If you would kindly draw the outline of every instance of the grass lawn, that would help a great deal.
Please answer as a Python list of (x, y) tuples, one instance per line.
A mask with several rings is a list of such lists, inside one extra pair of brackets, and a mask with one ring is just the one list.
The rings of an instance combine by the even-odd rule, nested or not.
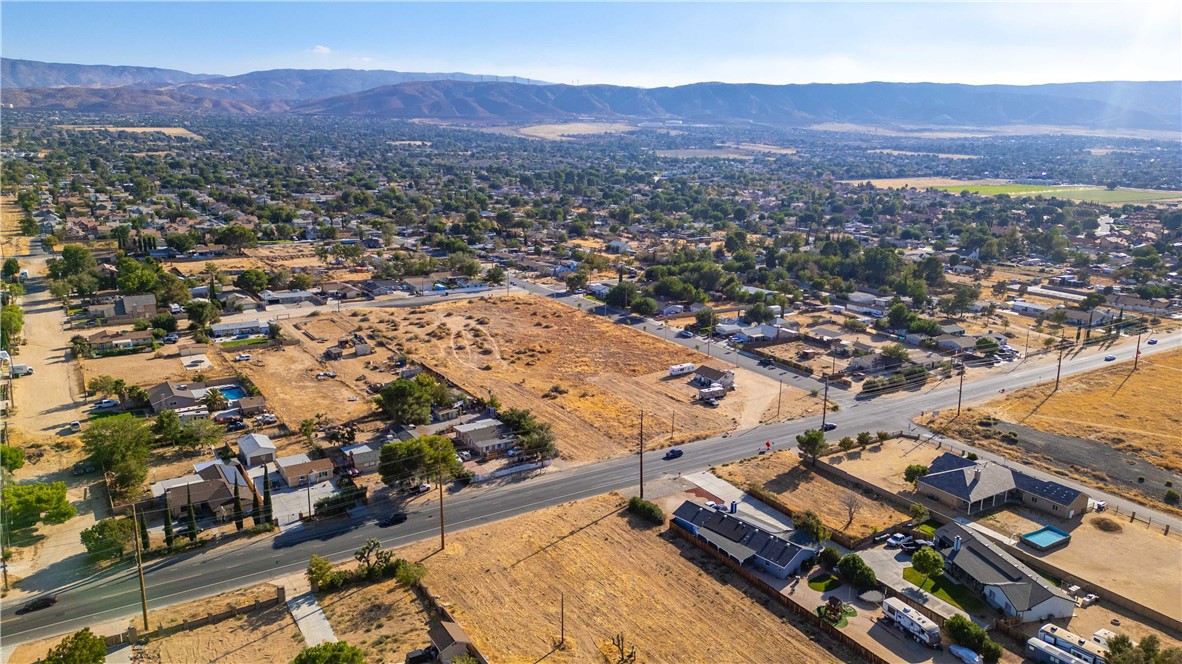
[(233, 340), (222, 343), (222, 348), (230, 348), (253, 345), (268, 343), (269, 339), (265, 338), (251, 338), (249, 339)]
[(924, 533), (929, 540), (934, 540), (936, 529), (940, 526), (936, 522), (929, 520), (916, 528), (916, 530)]
[(122, 412), (114, 408), (96, 411), (91, 411), (87, 419), (92, 421), (114, 417), (124, 416), (145, 419), (147, 418), (145, 411), (141, 410)]
[(813, 577), (808, 580), (809, 587), (815, 591), (820, 592), (826, 592), (842, 586), (840, 581), (835, 575), (824, 573)]
[(932, 579), (926, 579), (911, 566), (904, 568), (903, 575), (904, 579), (923, 590), (969, 613), (976, 613), (986, 608), (982, 602), (970, 589), (943, 576)]
[(1134, 203), (1178, 198), (1182, 193), (1173, 191), (1133, 190), (1123, 189), (1109, 190), (1105, 187), (1067, 187), (1047, 185), (1015, 184), (985, 185), (973, 184), (962, 186), (940, 186), (939, 189), (956, 193), (966, 190), (976, 194), (987, 195), (1008, 194), (1014, 196), (1040, 196), (1103, 203)]

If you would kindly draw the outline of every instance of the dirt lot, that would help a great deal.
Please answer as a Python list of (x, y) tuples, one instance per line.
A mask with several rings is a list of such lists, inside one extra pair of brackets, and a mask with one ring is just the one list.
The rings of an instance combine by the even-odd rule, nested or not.
[(517, 133), (525, 136), (550, 140), (571, 140), (570, 137), (636, 131), (637, 128), (626, 124), (615, 123), (573, 122), (571, 123), (548, 124), (529, 126), (518, 129)]
[(320, 596), (320, 604), (338, 639), (362, 648), (369, 662), (389, 662), (402, 661), (406, 653), (426, 646), (429, 642), (427, 631), (429, 624), (428, 617), (413, 592), (399, 585), (396, 580), (391, 579), (370, 585), (351, 586), (342, 590)]
[(183, 261), (170, 261), (165, 263), (167, 268), (176, 270), (186, 276), (200, 275), (205, 271), (207, 264), (214, 264), (222, 273), (236, 274), (249, 269), (263, 269), (267, 268), (262, 262), (250, 256), (237, 256)]
[[(290, 661), (302, 650), (304, 642), (285, 605), (280, 605), (267, 610), (188, 631), (181, 631), (163, 638), (151, 640), (145, 650), (143, 662), (182, 662), (215, 661), (229, 663), (279, 662)], [(193, 619), (236, 606), (243, 606), (274, 595), (275, 587), (269, 584), (260, 584), (255, 586), (217, 596), (149, 612), (149, 624), (153, 628), (178, 624), (184, 619)], [(19, 646), (8, 660), (9, 664), (33, 664), (62, 639), (57, 637)], [(98, 628), (101, 635), (119, 632), (124, 626)], [(142, 624), (137, 617), (134, 622), (141, 628)]]
[[(714, 469), (719, 476), (741, 487), (754, 484), (776, 495), (793, 510), (812, 510), (818, 514), (827, 527), (847, 534), (855, 538), (869, 535), (908, 520), (909, 516), (889, 506), (831, 481), (801, 465), (799, 454), (793, 450), (783, 450)], [(859, 507), (851, 520), (844, 504), (847, 499), (856, 500)]]
[[(425, 582), (433, 594), (440, 596), (485, 655), (496, 662), (583, 662), (600, 660), (600, 648), (621, 631), (637, 648), (641, 662), (712, 661), (716, 662), (763, 661), (772, 651), (780, 661), (834, 662), (838, 660), (791, 624), (787, 616), (734, 574), (663, 528), (641, 527), (619, 509), (624, 501), (616, 494), (537, 511), (529, 515), (462, 532), (449, 538), (446, 553), (437, 553), (435, 543), (422, 543), (399, 551), (400, 557), (423, 559), (429, 570)], [(553, 651), (559, 638), (559, 595), (565, 597), (566, 649)], [(693, 655), (686, 655), (687, 635), (710, 635), (706, 638), (693, 637)]]
[[(199, 372), (209, 378), (234, 375), (234, 368), (224, 355), (216, 350), (216, 345), (211, 344), (211, 350), (205, 355), (213, 366), (197, 372), (187, 368), (182, 364), (178, 349), (180, 344), (162, 345), (155, 351), (146, 351), (141, 353), (84, 360), (82, 366), (84, 380), (88, 381), (98, 375), (107, 375), (123, 380), (129, 385), (137, 385), (147, 389), (169, 380), (185, 382), (193, 381)], [(184, 337), (182, 344), (192, 343), (190, 338)]]
[[(1022, 549), (1080, 578), (1093, 581), (1170, 616), (1182, 616), (1182, 539), (1176, 535), (1164, 536), (1160, 529), (1147, 528), (1143, 523), (1130, 523), (1127, 517), (1102, 513), (1089, 513), (1081, 519), (1059, 520), (1042, 513), (1018, 507), (1011, 507), (981, 519), (980, 523), (1006, 536), (1029, 532), (1048, 524), (1070, 533), (1072, 538), (1068, 545), (1050, 552), (1040, 553), (1023, 545)], [(1146, 570), (1156, 570), (1150, 583), (1145, 576)], [(1136, 552), (1136, 555), (1113, 555), (1114, 552)], [(1115, 533), (1099, 527), (1119, 528)]]
[[(902, 178), (880, 178), (868, 180), (877, 188), (908, 188), (925, 189), (931, 187), (984, 185), (989, 184), (1006, 184), (1005, 180), (961, 180), (943, 177), (904, 177)], [(845, 181), (849, 183), (858, 184), (864, 184), (867, 180), (859, 180), (855, 181)]]
[(826, 461), (857, 477), (895, 492), (911, 490), (911, 485), (903, 480), (903, 473), (907, 466), (914, 464), (927, 465), (943, 452), (930, 444), (918, 443), (912, 439), (890, 439), (881, 445), (874, 445), (857, 454), (844, 456), (838, 455), (827, 457)]
[[(739, 368), (736, 375), (737, 388), (714, 409), (695, 402), (697, 392), (684, 377), (672, 379), (667, 376), (668, 366), (682, 362), (726, 366), (694, 351), (542, 298), (508, 296), (453, 302), (423, 308), (371, 311), (369, 322), (335, 315), (320, 317), (305, 326), (307, 332), (330, 343), (315, 343), (300, 335), (306, 349), (320, 350), (360, 324), (397, 352), (402, 352), (438, 371), (470, 394), (485, 396), (491, 391), (508, 407), (528, 408), (554, 427), (561, 456), (568, 461), (581, 462), (618, 456), (636, 444), (641, 410), (645, 412), (646, 441), (654, 445), (667, 444), (672, 427), (677, 441), (723, 433), (736, 427), (753, 426), (775, 412), (778, 382)], [(820, 409), (817, 400), (801, 390), (784, 387), (781, 419)], [(349, 385), (356, 383), (353, 374), (365, 371), (364, 358), (349, 360), (331, 363)], [(384, 361), (388, 351), (379, 351), (376, 356)], [(376, 381), (378, 376), (371, 368), (367, 376)]]
[(203, 140), (203, 137), (192, 132), (187, 129), (178, 127), (118, 127), (110, 125), (55, 125), (55, 128), (79, 131), (104, 131), (138, 133), (161, 133), (170, 136), (184, 137), (196, 140)]

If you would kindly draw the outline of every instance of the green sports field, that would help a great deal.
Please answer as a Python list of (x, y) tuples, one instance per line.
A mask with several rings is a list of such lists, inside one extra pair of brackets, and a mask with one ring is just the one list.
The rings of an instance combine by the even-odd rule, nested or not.
[(1121, 189), (1109, 190), (1104, 187), (1080, 187), (1019, 184), (976, 185), (967, 184), (962, 186), (940, 186), (939, 189), (957, 193), (967, 190), (972, 193), (982, 195), (1008, 194), (1012, 196), (1040, 196), (1091, 202), (1117, 204), (1130, 203), (1142, 203), (1182, 199), (1182, 192), (1170, 191)]

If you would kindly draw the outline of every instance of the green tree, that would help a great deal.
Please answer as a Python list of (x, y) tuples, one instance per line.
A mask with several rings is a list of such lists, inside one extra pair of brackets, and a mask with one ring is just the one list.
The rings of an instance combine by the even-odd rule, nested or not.
[(217, 241), (225, 245), (228, 249), (237, 253), (242, 253), (243, 249), (256, 246), (258, 242), (257, 236), (253, 230), (241, 225), (234, 224), (225, 227), (217, 233)]
[(151, 431), (144, 421), (129, 414), (101, 418), (92, 422), (81, 435), (85, 449), (95, 461), (112, 473), (112, 483), (117, 490), (124, 491), (138, 487), (147, 476), (147, 467), (148, 450), (152, 437)]
[(937, 551), (927, 546), (923, 546), (912, 554), (912, 567), (927, 579), (941, 575), (944, 568), (944, 560), (941, 554)]
[(256, 269), (248, 269), (239, 274), (235, 281), (237, 287), (252, 293), (257, 294), (267, 289), (269, 285), (267, 273), (262, 270)]
[(100, 520), (93, 526), (80, 532), (81, 541), (88, 553), (97, 558), (104, 559), (121, 557), (135, 536), (136, 527), (130, 518), (117, 517)]
[(631, 282), (620, 282), (610, 288), (604, 298), (605, 303), (610, 306), (624, 309), (628, 309), (631, 305), (639, 296), (639, 291), (635, 283)]
[(743, 317), (746, 322), (750, 324), (769, 323), (775, 319), (775, 314), (771, 308), (766, 304), (762, 302), (757, 302), (747, 308), (744, 312)]
[(491, 285), (498, 285), (504, 282), (505, 278), (505, 269), (499, 265), (494, 265), (485, 272), (485, 281)]
[(364, 653), (360, 649), (345, 642), (338, 641), (336, 642), (327, 642), (304, 649), (292, 662), (292, 664), (366, 664)]
[(305, 273), (300, 273), (293, 276), (289, 283), (289, 288), (296, 290), (306, 290), (312, 287), (314, 282), (311, 276)]
[(638, 297), (631, 303), (631, 312), (637, 316), (646, 317), (654, 316), (657, 312), (657, 303), (653, 298), (645, 297)]
[(191, 250), (196, 246), (196, 242), (191, 235), (184, 233), (167, 233), (164, 237), (165, 244), (179, 254), (184, 254)]
[(223, 410), (228, 407), (229, 401), (219, 389), (215, 388), (209, 388), (205, 395), (200, 399), (200, 403), (206, 407), (211, 412)]
[(150, 326), (154, 329), (162, 329), (170, 333), (175, 332), (178, 328), (178, 323), (176, 318), (170, 313), (164, 312), (152, 316), (149, 319)]
[(589, 277), (588, 273), (581, 269), (567, 275), (565, 281), (568, 290), (573, 291), (585, 289), (588, 285)]
[(442, 436), (433, 435), (421, 437), (407, 441), (397, 441), (383, 445), (379, 459), (379, 472), (384, 483), (393, 485), (408, 481), (417, 482), (424, 478), (434, 476), (439, 470), (452, 477), (459, 469), (460, 465), (456, 460), (454, 447), (451, 440)]
[(21, 269), (19, 261), (14, 258), (9, 258), (4, 261), (2, 269), (3, 281), (10, 281), (19, 274)]
[(823, 432), (817, 429), (810, 429), (796, 436), (798, 447), (805, 456), (809, 463), (814, 465), (819, 457), (829, 450), (829, 445), (824, 436)]
[(904, 480), (914, 485), (918, 480), (927, 474), (929, 470), (928, 466), (920, 464), (912, 464), (907, 466), (904, 472)]
[(238, 481), (234, 481), (234, 488), (233, 517), (235, 524), (236, 530), (240, 532), (244, 529), (244, 518), (242, 502), (240, 496), (240, 486)]
[(1000, 346), (994, 338), (987, 336), (982, 336), (976, 339), (975, 346), (976, 350), (988, 355), (992, 355), (998, 353), (1000, 350)]
[(379, 394), (382, 407), (389, 416), (398, 424), (427, 424), (430, 420), (430, 412), (432, 401), (432, 396), (429, 390), (424, 385), (413, 380), (400, 379), (394, 381), (382, 388)]
[(0, 332), (3, 336), (5, 348), (10, 347), (13, 339), (19, 336), (23, 328), (23, 311), (17, 304), (7, 304), (0, 311)]
[(835, 570), (838, 563), (842, 555), (837, 549), (831, 546), (825, 546), (818, 556), (818, 562), (823, 566), (831, 570)]
[(179, 436), (174, 440), (177, 445), (187, 449), (196, 449), (204, 447), (211, 447), (221, 442), (225, 432), (222, 426), (209, 419), (191, 419), (180, 424)]
[(857, 446), (857, 442), (850, 436), (846, 436), (840, 439), (839, 444), (840, 449), (847, 452), (853, 449)]
[(81, 335), (73, 335), (70, 340), (70, 345), (73, 355), (77, 359), (90, 358), (92, 355), (92, 347), (87, 338)]
[(1087, 294), (1079, 304), (1080, 310), (1089, 311), (1106, 303), (1107, 299), (1103, 293), (1096, 291), (1092, 291)]
[(66, 497), (66, 486), (64, 482), (59, 481), (54, 483), (7, 484), (3, 489), (2, 497), (9, 526), (15, 529), (25, 528), (40, 522), (48, 524), (58, 524), (63, 523), (76, 515), (77, 511)]
[(195, 299), (188, 302), (184, 307), (190, 321), (190, 329), (204, 329), (219, 319), (221, 310), (220, 307), (209, 300)]
[(927, 507), (919, 503), (912, 503), (909, 508), (909, 514), (914, 524), (924, 524), (930, 517), (930, 512)]
[(14, 471), (24, 466), (25, 460), (25, 454), (23, 450), (18, 447), (0, 444), (0, 467), (9, 471)]
[(273, 510), (271, 492), (271, 483), (269, 479), (269, 475), (268, 464), (264, 464), (264, 472), (262, 476), (263, 486), (263, 503), (262, 507), (263, 517), (263, 522), (267, 524), (273, 523)]
[(860, 447), (864, 448), (870, 445), (873, 441), (873, 435), (868, 432), (864, 431), (859, 433), (856, 437), (857, 442)]
[(252, 521), (255, 526), (258, 526), (266, 522), (262, 518), (260, 499), (257, 491), (252, 491), (252, 498), (251, 515)]
[(177, 444), (182, 435), (181, 422), (177, 413), (173, 410), (163, 410), (156, 418), (152, 426), (152, 432), (160, 443), (167, 444)]
[(704, 331), (708, 330), (712, 330), (718, 325), (718, 317), (712, 308), (705, 307), (695, 312), (695, 322), (698, 330)]
[(147, 516), (144, 512), (139, 512), (136, 518), (141, 547), (144, 552), (150, 549), (150, 538), (147, 523)]
[(186, 493), (187, 503), (186, 507), (187, 517), (187, 530), (186, 534), (190, 542), (195, 541), (197, 537), (197, 524), (196, 520), (195, 507), (192, 501), (190, 485), (186, 485)]
[(824, 525), (818, 515), (812, 511), (804, 511), (793, 516), (793, 525), (798, 531), (807, 535), (819, 543), (828, 539), (830, 532)]
[(175, 537), (173, 521), (171, 509), (163, 509), (164, 515), (164, 531), (165, 543), (167, 547), (171, 548), (175, 540)]
[(67, 637), (48, 652), (44, 660), (45, 664), (101, 664), (106, 661), (107, 649), (106, 639), (92, 633), (89, 628), (85, 628)]
[(850, 553), (843, 556), (837, 565), (838, 574), (858, 588), (877, 587), (877, 580), (874, 570), (856, 554)]

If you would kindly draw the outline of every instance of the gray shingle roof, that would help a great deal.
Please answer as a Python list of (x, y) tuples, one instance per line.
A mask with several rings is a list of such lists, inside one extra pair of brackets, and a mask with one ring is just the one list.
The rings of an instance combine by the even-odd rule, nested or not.
[[(938, 549), (948, 563), (957, 567), (965, 574), (984, 586), (996, 586), (1016, 610), (1022, 612), (1033, 608), (1052, 597), (1070, 598), (1067, 594), (1052, 585), (1045, 579), (973, 530), (953, 521), (936, 531)], [(961, 539), (960, 551), (955, 550), (953, 542), (958, 535)]]
[(989, 462), (977, 462), (946, 452), (934, 460), (929, 466), (929, 472), (918, 483), (931, 486), (962, 499), (973, 502), (1015, 489), (1045, 498), (1057, 504), (1066, 506), (1074, 502), (1081, 492), (1056, 482), (1038, 479), (1014, 469)]

